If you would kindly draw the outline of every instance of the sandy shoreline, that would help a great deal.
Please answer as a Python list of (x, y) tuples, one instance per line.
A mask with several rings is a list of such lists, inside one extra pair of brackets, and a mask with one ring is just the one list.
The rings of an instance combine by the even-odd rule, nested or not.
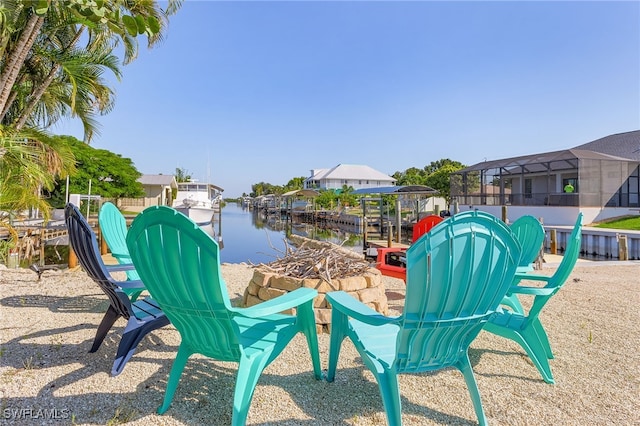
[[(189, 361), (170, 410), (162, 416), (154, 414), (163, 397), (167, 375), (179, 343), (178, 333), (169, 326), (146, 337), (120, 377), (108, 376), (118, 340), (113, 329), (97, 353), (87, 353), (108, 302), (98, 288), (82, 271), (46, 271), (39, 282), (32, 271), (0, 269), (0, 424), (118, 424), (128, 421), (134, 425), (229, 425), (236, 365), (195, 356)], [(470, 354), (487, 416), (492, 425), (586, 425), (640, 425), (640, 352), (640, 314), (640, 261), (628, 262), (579, 262), (565, 286), (550, 302), (541, 316), (556, 356), (551, 365), (557, 384), (544, 383), (522, 349), (515, 343), (485, 332), (472, 344)], [(256, 388), (247, 423), (251, 425), (357, 425), (386, 424), (378, 387), (348, 340), (344, 344), (335, 383), (314, 380), (304, 339), (300, 335), (265, 371)], [(449, 370), (433, 374), (400, 376), (404, 425), (477, 424), (468, 393), (460, 372)], [(240, 298), (253, 272), (247, 265), (225, 264), (222, 271), (232, 300)], [(399, 280), (384, 278), (391, 309), (400, 312), (404, 298), (404, 284)], [(328, 357), (328, 335), (320, 335), (319, 340), (323, 370)], [(544, 272), (551, 274), (556, 264), (546, 264)], [(119, 332), (125, 323), (121, 320), (115, 324)]]

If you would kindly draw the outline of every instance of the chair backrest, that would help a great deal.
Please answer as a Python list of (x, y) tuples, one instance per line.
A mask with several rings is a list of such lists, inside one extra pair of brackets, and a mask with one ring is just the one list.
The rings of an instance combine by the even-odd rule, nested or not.
[(220, 271), (219, 247), (217, 242), (194, 222), (183, 214), (167, 206), (153, 206), (146, 209), (135, 218), (127, 233), (127, 244), (134, 264), (148, 291), (180, 333), (182, 338), (194, 351), (210, 357), (222, 360), (236, 361), (240, 358), (239, 346), (232, 321), (235, 311), (231, 306), (226, 286)]
[(116, 206), (110, 202), (105, 202), (102, 206), (99, 212), (98, 219), (102, 234), (113, 256), (120, 261), (123, 260), (127, 263), (131, 262), (126, 242), (127, 227), (125, 218)]
[(132, 315), (132, 309), (130, 299), (120, 288), (110, 276), (102, 259), (96, 236), (93, 230), (79, 210), (74, 204), (68, 203), (65, 208), (65, 220), (67, 228), (70, 246), (73, 250), (80, 264), (86, 272), (99, 286), (108, 297), (112, 306), (117, 313), (127, 319)]
[(460, 212), (452, 216), (453, 217), (459, 217), (457, 218), (466, 217), (483, 217), (492, 220), (501, 220), (496, 216), (492, 214), (479, 210), (468, 210), (466, 211)]
[(407, 252), (407, 283), (406, 300), (396, 344), (396, 368), (398, 372), (417, 372), (454, 365), (467, 350), (470, 343), (478, 334), (491, 314), (495, 311), (512, 283), (520, 256), (520, 246), (511, 230), (497, 218), (478, 211), (462, 215), (455, 215), (435, 227), (410, 246)]
[(412, 238), (412, 242), (415, 242), (419, 237), (428, 232), (436, 225), (444, 220), (443, 218), (438, 215), (430, 215), (423, 218), (416, 223), (413, 227)]
[(549, 288), (556, 287), (554, 294), (562, 287), (573, 270), (577, 262), (580, 253), (581, 247), (583, 213), (581, 211), (577, 217), (574, 227), (567, 241), (567, 245), (561, 261), (556, 270), (545, 287)]
[(545, 236), (544, 228), (538, 219), (530, 215), (523, 215), (514, 221), (510, 227), (516, 236), (522, 248), (522, 256), (520, 260), (519, 266), (528, 266), (535, 261), (539, 254), (543, 244)]
[[(469, 210), (460, 212), (453, 216), (460, 218), (467, 217), (482, 217), (495, 222), (499, 222), (500, 224), (505, 225), (505, 224), (501, 219), (494, 215), (490, 213), (484, 211), (478, 210)], [(525, 249), (520, 245), (520, 255), (522, 258), (522, 253)], [(514, 233), (514, 235), (520, 244), (520, 241)], [(521, 262), (519, 259), (518, 266), (520, 266)], [(514, 230), (509, 227), (512, 232)]]
[[(99, 212), (98, 219), (100, 228), (102, 232), (102, 236), (106, 242), (113, 257), (121, 264), (128, 264), (132, 263), (126, 243), (126, 236), (128, 231), (125, 217), (115, 205), (110, 202), (105, 202), (102, 206)], [(127, 270), (126, 273), (129, 280), (138, 280), (139, 276), (135, 270)]]
[(578, 259), (581, 247), (582, 227), (583, 214), (580, 212), (577, 217), (573, 230), (568, 240), (565, 252), (560, 263), (555, 272), (548, 280), (545, 288), (553, 290), (545, 295), (540, 295), (536, 296), (528, 313), (528, 317), (527, 321), (531, 321), (537, 317), (551, 297), (559, 291), (566, 281), (573, 270)]

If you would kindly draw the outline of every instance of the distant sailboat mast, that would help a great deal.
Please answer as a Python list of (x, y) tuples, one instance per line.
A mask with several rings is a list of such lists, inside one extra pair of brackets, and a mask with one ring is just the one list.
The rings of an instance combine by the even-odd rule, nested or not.
[[(220, 249), (224, 248), (224, 244), (222, 234), (222, 200), (221, 197), (218, 201), (218, 210), (217, 208), (218, 216), (218, 231), (216, 236), (218, 244)], [(207, 185), (210, 185), (211, 181), (210, 160), (209, 150), (207, 147)], [(215, 197), (218, 197), (217, 193)], [(214, 222), (215, 224), (215, 219)]]
[(209, 150), (207, 147), (207, 166), (206, 177), (206, 181), (208, 184), (211, 183), (210, 161), (210, 157)]

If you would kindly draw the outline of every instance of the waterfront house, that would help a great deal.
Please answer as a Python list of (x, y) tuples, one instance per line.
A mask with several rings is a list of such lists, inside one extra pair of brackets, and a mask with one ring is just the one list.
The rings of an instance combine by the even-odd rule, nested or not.
[(142, 184), (145, 194), (142, 198), (124, 198), (117, 200), (119, 208), (129, 211), (139, 212), (150, 206), (159, 205), (172, 205), (174, 194), (177, 190), (178, 186), (174, 175), (152, 174), (144, 174), (137, 180)]
[(607, 136), (569, 149), (482, 162), (458, 171), (451, 176), (451, 192), (452, 200), (460, 210), (478, 209), (500, 216), (504, 205), (508, 209), (508, 218), (511, 222), (526, 213), (543, 218), (545, 224), (568, 225), (573, 223), (579, 211), (584, 213), (585, 223), (601, 221), (614, 217), (637, 214), (640, 210), (640, 130)]
[(358, 165), (341, 164), (329, 169), (315, 169), (311, 170), (311, 176), (304, 181), (304, 189), (324, 190), (331, 189), (333, 190), (340, 189), (345, 185), (357, 189), (390, 186), (395, 185), (396, 180), (390, 176), (387, 175), (366, 165)]

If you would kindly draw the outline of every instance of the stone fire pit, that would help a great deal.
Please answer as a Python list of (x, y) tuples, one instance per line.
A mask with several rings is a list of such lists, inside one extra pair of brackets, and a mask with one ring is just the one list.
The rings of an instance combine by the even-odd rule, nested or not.
[[(244, 306), (249, 307), (302, 287), (313, 288), (319, 292), (314, 301), (314, 310), (318, 333), (329, 332), (331, 320), (331, 308), (326, 298), (326, 293), (341, 290), (350, 293), (353, 297), (384, 315), (388, 315), (388, 305), (381, 273), (367, 262), (362, 255), (334, 244), (293, 236), (299, 249), (288, 253), (282, 258), (270, 264), (262, 264), (255, 266), (254, 274), (244, 293)], [(296, 271), (282, 271), (283, 266), (294, 265)], [(295, 276), (300, 270), (304, 271), (304, 277)], [(349, 274), (355, 270), (356, 274)]]

